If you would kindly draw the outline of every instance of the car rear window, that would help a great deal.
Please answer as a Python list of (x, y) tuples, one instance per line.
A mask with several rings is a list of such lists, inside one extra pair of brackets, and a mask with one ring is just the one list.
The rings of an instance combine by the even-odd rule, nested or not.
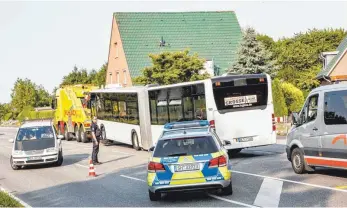
[(214, 79), (212, 84), (215, 102), (218, 110), (234, 109), (252, 107), (258, 106), (262, 106), (267, 104), (268, 92), (268, 88), (267, 79), (265, 75), (263, 76), (249, 78), (241, 77), (236, 78), (232, 77), (226, 78)]
[(153, 157), (162, 157), (179, 156), (190, 155), (205, 154), (217, 152), (218, 150), (217, 146), (213, 137), (211, 136), (205, 136), (201, 137), (196, 137), (178, 138), (163, 140), (159, 140), (154, 151)]

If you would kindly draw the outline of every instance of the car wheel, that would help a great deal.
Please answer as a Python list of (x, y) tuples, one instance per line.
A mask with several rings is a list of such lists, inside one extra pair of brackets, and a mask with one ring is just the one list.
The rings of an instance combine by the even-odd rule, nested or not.
[(161, 194), (159, 193), (154, 193), (149, 190), (148, 191), (150, 200), (153, 201), (157, 201), (161, 199)]
[(70, 133), (69, 134), (66, 124), (64, 127), (64, 134), (65, 140), (70, 141), (71, 140)]
[(233, 192), (232, 183), (231, 181), (230, 183), (227, 187), (223, 188), (222, 189), (221, 194), (224, 195), (232, 195)]
[(139, 147), (138, 137), (136, 132), (135, 131), (132, 135), (132, 140), (133, 148), (138, 151), (141, 150), (140, 145)]
[(298, 148), (295, 148), (292, 152), (291, 156), (292, 160), (292, 167), (295, 173), (300, 174), (306, 173), (305, 172), (305, 163), (302, 150)]
[(57, 166), (61, 166), (63, 163), (63, 154), (61, 150), (58, 155), (58, 160), (55, 165)]
[(12, 156), (11, 155), (10, 161), (11, 167), (13, 170), (17, 170), (21, 168), (20, 167), (14, 164)]
[(81, 142), (81, 134), (80, 127), (79, 129), (76, 125), (75, 128), (75, 134), (76, 140), (77, 142)]
[(84, 143), (90, 142), (89, 141), (88, 137), (87, 132), (85, 132), (83, 127), (81, 125), (80, 129), (81, 141)]

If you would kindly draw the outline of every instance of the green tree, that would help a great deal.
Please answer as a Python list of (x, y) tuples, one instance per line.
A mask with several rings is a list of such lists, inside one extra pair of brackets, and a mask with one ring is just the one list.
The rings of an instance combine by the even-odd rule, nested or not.
[(283, 82), (282, 81), (281, 86), (285, 99), (286, 104), (289, 111), (290, 112), (296, 112), (300, 111), (304, 102), (304, 97), (303, 92), (292, 84), (291, 83)]
[(20, 112), (22, 111), (24, 107), (29, 106), (35, 106), (37, 100), (37, 96), (36, 85), (31, 80), (27, 79), (19, 79), (19, 77), (16, 81), (12, 90), (11, 97), (12, 98), (11, 105), (15, 108), (15, 112), (19, 113)]
[(52, 100), (50, 95), (48, 91), (41, 85), (40, 85), (36, 87), (37, 99), (37, 101), (35, 105), (36, 107), (40, 107), (49, 106), (51, 102), (51, 100)]
[(279, 67), (279, 71), (277, 75), (277, 78), (288, 82), (303, 90), (305, 94), (320, 84), (315, 78), (318, 73), (322, 68), (322, 61), (320, 58), (320, 53), (326, 51), (334, 51), (346, 35), (346, 31), (343, 29), (325, 29), (319, 30), (315, 28), (304, 33), (297, 33), (294, 37), (281, 39), (274, 44), (271, 48), (272, 51)]
[(273, 97), (273, 101), (274, 107), (275, 115), (279, 117), (288, 115), (288, 110), (287, 108), (285, 99), (281, 84), (280, 80), (276, 79), (275, 78), (272, 84)]
[(105, 87), (106, 82), (106, 78), (107, 68), (108, 64), (106, 62), (105, 65), (104, 63), (96, 74), (92, 81), (92, 83), (98, 86), (102, 86), (103, 84)]
[(149, 67), (144, 68), (142, 72), (144, 75), (134, 78), (133, 82), (137, 84), (149, 84), (156, 83), (162, 85), (169, 84), (173, 84), (183, 82), (200, 80), (208, 78), (210, 76), (206, 73), (200, 73), (204, 68), (203, 63), (204, 65), (205, 59), (199, 58), (197, 54), (189, 55), (189, 49), (184, 51), (174, 52), (163, 52), (159, 54), (150, 54), (149, 56), (151, 59), (153, 65)]
[(243, 36), (243, 40), (238, 51), (238, 57), (236, 62), (234, 63), (229, 71), (231, 73), (248, 74), (252, 74), (267, 73), (273, 77), (276, 73), (277, 68), (274, 61), (271, 59), (272, 55), (270, 51), (266, 49), (264, 45), (259, 41), (257, 39), (256, 31), (252, 28), (247, 28), (244, 32)]

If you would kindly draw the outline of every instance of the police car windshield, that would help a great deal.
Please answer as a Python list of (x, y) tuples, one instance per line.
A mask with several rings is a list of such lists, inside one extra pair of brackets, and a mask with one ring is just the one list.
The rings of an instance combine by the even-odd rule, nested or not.
[(176, 156), (191, 155), (206, 154), (213, 153), (218, 151), (218, 149), (214, 140), (211, 136), (203, 136), (201, 137), (196, 137), (178, 138), (163, 140), (159, 140), (154, 151), (153, 156), (154, 157), (163, 157)]

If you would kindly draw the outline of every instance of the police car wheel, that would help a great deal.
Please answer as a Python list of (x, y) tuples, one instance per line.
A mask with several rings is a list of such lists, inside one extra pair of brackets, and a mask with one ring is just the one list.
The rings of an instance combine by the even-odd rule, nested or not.
[(161, 194), (159, 193), (154, 193), (149, 190), (148, 191), (150, 200), (153, 201), (157, 201), (161, 199)]
[(138, 151), (141, 150), (140, 145), (139, 147), (138, 137), (136, 132), (135, 131), (132, 135), (132, 140), (133, 148)]
[(295, 173), (300, 174), (306, 173), (305, 172), (305, 163), (302, 150), (298, 148), (295, 148), (292, 152), (291, 156), (292, 160), (292, 167)]
[(21, 168), (20, 167), (16, 165), (15, 166), (13, 160), (12, 155), (10, 159), (11, 167), (13, 170), (17, 170)]
[(224, 195), (232, 195), (233, 192), (232, 183), (231, 181), (230, 183), (227, 187), (223, 188), (222, 189), (221, 194)]

